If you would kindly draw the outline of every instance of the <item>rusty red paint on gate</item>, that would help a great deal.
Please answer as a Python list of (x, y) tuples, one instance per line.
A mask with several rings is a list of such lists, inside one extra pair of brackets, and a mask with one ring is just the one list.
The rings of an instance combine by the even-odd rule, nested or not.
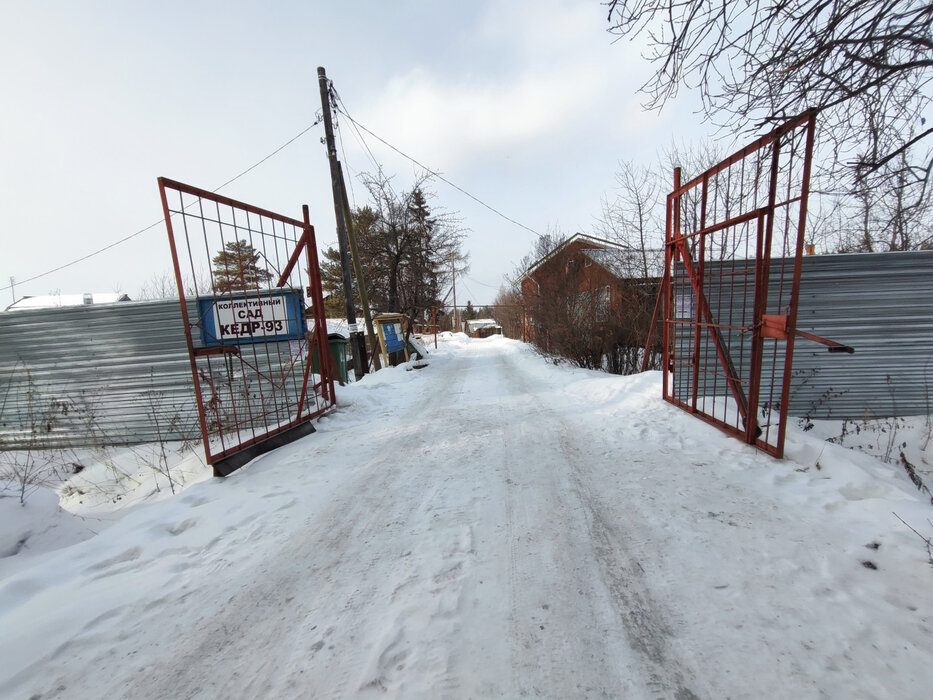
[(783, 456), (807, 205), (816, 112), (807, 112), (760, 138), (684, 185), (675, 171), (674, 189), (667, 199), (665, 275), (663, 286), (664, 398), (721, 429), (778, 457)]
[[(195, 187), (164, 178), (158, 179), (188, 347), (207, 462), (212, 465), (311, 420), (335, 404), (334, 381), (328, 344), (315, 235), (305, 206), (303, 221), (287, 217)], [(221, 322), (222, 308), (252, 317), (232, 330)], [(218, 259), (223, 251), (238, 251), (233, 255), (234, 275), (223, 275)], [(312, 353), (324, 359), (312, 373)]]

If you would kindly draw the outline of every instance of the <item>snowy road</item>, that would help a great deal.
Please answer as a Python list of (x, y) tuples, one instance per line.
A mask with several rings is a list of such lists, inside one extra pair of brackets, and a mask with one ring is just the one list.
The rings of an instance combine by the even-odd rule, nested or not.
[[(904, 509), (925, 507), (898, 483), (847, 483), (866, 492), (850, 499), (822, 487), (830, 468), (817, 475), (756, 453), (656, 399), (656, 377), (622, 378), (556, 369), (515, 342), (453, 342), (421, 372), (385, 371), (344, 392), (339, 410), (319, 423), (319, 432), (264, 457), (229, 478), (198, 484), (171, 501), (139, 509), (86, 543), (47, 555), (36, 566), (9, 578), (0, 589), (4, 641), (0, 696), (39, 698), (540, 697), (563, 698), (914, 697), (930, 667), (930, 597), (921, 555), (914, 570), (910, 540), (879, 531), (857, 502), (883, 495), (904, 500)], [(865, 544), (882, 539), (878, 572), (859, 565)], [(885, 566), (901, 573), (884, 578)]]
[[(393, 690), (401, 697), (513, 697), (523, 695), (558, 697), (690, 697), (677, 663), (666, 645), (667, 626), (625, 548), (624, 512), (608, 510), (596, 496), (592, 463), (601, 446), (577, 443), (573, 426), (548, 407), (533, 381), (511, 355), (479, 349), (435, 366), (428, 400), (386, 411), (377, 428), (383, 439), (341, 446), (349, 436), (342, 430), (326, 450), (343, 451), (344, 460), (364, 467), (351, 478), (335, 484), (326, 503), (283, 536), (225, 606), (194, 626), (197, 633), (172, 652), (199, 661), (179, 669), (167, 658), (164, 668), (165, 683), (146, 681), (150, 697), (185, 697), (206, 686), (219, 697), (245, 690), (246, 696), (287, 696), (307, 687), (307, 683), (333, 697)], [(615, 458), (606, 452), (599, 460), (609, 463)]]

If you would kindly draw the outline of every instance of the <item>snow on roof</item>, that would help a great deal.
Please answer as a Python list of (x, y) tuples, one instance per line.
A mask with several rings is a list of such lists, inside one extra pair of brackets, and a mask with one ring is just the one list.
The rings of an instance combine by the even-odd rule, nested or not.
[(491, 326), (498, 326), (497, 322), (493, 319), (472, 319), (466, 321), (467, 325), (471, 332), (478, 329)]
[(622, 249), (619, 244), (587, 234), (581, 233), (577, 233), (561, 242), (545, 255), (528, 267), (522, 278), (529, 276), (536, 269), (553, 257), (559, 251), (568, 245), (574, 242), (582, 242), (593, 246), (593, 249)]
[(581, 250), (582, 254), (601, 266), (620, 279), (640, 278), (644, 276), (646, 265), (648, 277), (659, 277), (663, 274), (664, 256), (664, 250), (645, 250), (643, 258), (643, 251), (635, 249), (622, 249), (588, 248)]
[[(325, 318), (328, 334), (337, 334), (349, 340), (350, 336), (349, 326), (345, 318)], [(308, 319), (307, 325), (309, 329), (313, 329), (314, 325), (313, 319)], [(363, 323), (359, 322), (357, 327), (365, 328)]]
[(103, 304), (131, 301), (128, 295), (121, 293), (87, 293), (83, 294), (64, 294), (25, 296), (6, 308), (7, 311), (50, 308)]

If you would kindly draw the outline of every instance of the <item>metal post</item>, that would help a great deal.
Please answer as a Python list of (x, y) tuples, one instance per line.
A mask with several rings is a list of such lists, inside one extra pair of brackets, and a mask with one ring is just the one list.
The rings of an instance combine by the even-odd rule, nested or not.
[(328, 83), (324, 67), (318, 67), (318, 76), (325, 130), (325, 137), (331, 173), (335, 214), (346, 301), (346, 313), (351, 339), (350, 347), (353, 359), (355, 379), (360, 380), (363, 376), (362, 356), (358, 341), (363, 337), (358, 332), (354, 303), (345, 218), (341, 192), (339, 164), (337, 158), (330, 107)]

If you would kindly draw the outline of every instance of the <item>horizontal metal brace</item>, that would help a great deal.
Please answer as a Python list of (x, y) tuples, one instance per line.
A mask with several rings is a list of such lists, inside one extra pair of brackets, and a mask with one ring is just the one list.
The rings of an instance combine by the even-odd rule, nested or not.
[(240, 351), (238, 347), (234, 345), (219, 345), (219, 346), (196, 348), (192, 349), (195, 356), (209, 356), (229, 354), (239, 355)]
[(827, 346), (828, 352), (833, 353), (841, 353), (854, 354), (855, 348), (802, 331), (799, 330), (795, 331), (796, 335)]
[[(761, 331), (762, 337), (780, 340), (787, 340), (789, 335), (787, 327), (787, 315), (762, 315)], [(807, 332), (796, 329), (793, 335), (827, 346), (828, 352), (853, 354), (855, 350), (851, 347)]]

